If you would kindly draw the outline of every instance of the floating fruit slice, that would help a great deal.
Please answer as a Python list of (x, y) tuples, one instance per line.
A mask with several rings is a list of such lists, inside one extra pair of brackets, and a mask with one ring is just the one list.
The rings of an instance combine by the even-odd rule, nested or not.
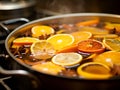
[(50, 45), (52, 44), (44, 40), (40, 40), (42, 41), (36, 42), (32, 44), (30, 50), (31, 48), (31, 52), (35, 58), (40, 59), (46, 59), (51, 58), (54, 54), (55, 56), (55, 51), (52, 45)]
[(88, 20), (81, 22), (77, 23), (76, 26), (87, 26), (94, 25), (99, 23), (99, 19), (91, 19), (93, 20)]
[(92, 54), (86, 58), (83, 59), (85, 60), (92, 59), (93, 58), (97, 56), (97, 55), (98, 54), (94, 53)]
[(81, 62), (82, 60), (82, 56), (80, 54), (76, 53), (60, 53), (56, 55), (52, 58), (52, 62), (58, 65), (65, 66), (69, 66), (77, 64)]
[(78, 45), (77, 44), (73, 44), (69, 46), (67, 46), (57, 51), (56, 53), (64, 53), (73, 52), (77, 52), (78, 50)]
[(17, 39), (13, 40), (13, 44), (18, 45), (30, 45), (35, 42), (39, 41), (39, 39), (31, 37), (21, 37), (19, 38), (15, 38)]
[(113, 24), (109, 22), (106, 22), (104, 28), (108, 30), (111, 30), (115, 28)]
[(99, 41), (91, 39), (87, 39), (89, 40), (85, 40), (78, 43), (78, 50), (84, 52), (94, 53), (98, 53), (103, 52), (105, 48), (103, 44)]
[(98, 34), (96, 35), (105, 34), (109, 34), (109, 31), (107, 30), (94, 27), (81, 27), (80, 30), (83, 31), (84, 31), (90, 32), (94, 35)]
[(63, 48), (72, 44), (73, 44), (74, 40), (74, 37), (72, 35), (68, 34), (58, 34), (54, 35), (48, 38), (47, 41), (53, 45), (56, 50), (59, 50)]
[(100, 38), (104, 39), (102, 38), (117, 38), (119, 36), (115, 34), (99, 34), (101, 35), (95, 35), (92, 37), (97, 38), (99, 39)]
[(108, 52), (105, 52), (97, 56), (92, 60), (95, 62), (99, 62), (107, 65), (111, 67), (113, 67), (113, 64), (120, 64), (120, 52), (110, 51), (106, 51)]
[(106, 65), (101, 63), (95, 62), (87, 62), (89, 63), (85, 63), (81, 65), (77, 68), (77, 73), (78, 71), (79, 76), (87, 79), (106, 79), (112, 76), (110, 72), (111, 71), (109, 67)]
[(44, 36), (45, 35), (53, 34), (55, 32), (53, 28), (49, 26), (39, 25), (40, 26), (36, 26), (32, 27), (31, 31), (32, 33), (33, 38), (34, 37), (38, 37), (42, 35)]
[(66, 32), (64, 31), (66, 30), (62, 29), (58, 31), (56, 31), (56, 34), (61, 34)]
[(32, 66), (32, 68), (40, 72), (41, 72), (49, 74), (56, 75), (62, 71), (63, 70), (65, 70), (65, 68), (58, 65), (54, 64), (51, 62), (45, 62), (47, 63), (37, 64)]
[(106, 22), (105, 25), (106, 23), (105, 28), (105, 29), (109, 30), (113, 30), (114, 29), (118, 32), (120, 32), (120, 24), (118, 23), (114, 23)]
[(92, 37), (92, 33), (84, 31), (76, 31), (78, 32), (74, 32), (70, 34), (73, 35), (75, 39), (75, 41), (73, 42), (77, 43), (83, 40), (86, 40)]
[(105, 39), (104, 38), (103, 43), (107, 49), (114, 51), (120, 51), (120, 41), (117, 39)]

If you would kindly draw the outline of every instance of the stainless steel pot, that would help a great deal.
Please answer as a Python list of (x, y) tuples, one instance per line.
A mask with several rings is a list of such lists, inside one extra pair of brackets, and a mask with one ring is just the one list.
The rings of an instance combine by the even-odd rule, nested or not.
[(24, 17), (29, 17), (34, 11), (35, 6), (36, 4), (36, 0), (1, 0), (0, 3), (0, 20), (13, 18)]
[[(36, 20), (33, 21), (23, 25), (17, 28), (12, 32), (9, 34), (6, 40), (5, 45), (6, 49), (8, 53), (17, 64), (18, 66), (13, 65), (12, 67), (15, 67), (12, 69), (21, 69), (22, 67), (22, 70), (5, 70), (1, 68), (0, 67), (0, 72), (1, 74), (10, 75), (28, 75), (28, 76), (36, 79), (37, 81), (42, 83), (44, 89), (47, 90), (47, 89), (52, 90), (52, 89), (54, 90), (58, 89), (57, 90), (61, 89), (59, 90), (89, 90), (87, 89), (107, 90), (111, 89), (118, 88), (120, 89), (120, 84), (119, 86), (120, 81), (120, 77), (115, 77), (105, 80), (88, 80), (80, 78), (72, 78), (61, 76), (56, 76), (47, 74), (33, 70), (32, 68), (21, 62), (17, 61), (13, 54), (9, 51), (11, 50), (9, 49), (12, 42), (15, 38), (19, 36), (20, 33), (22, 33), (27, 30), (34, 26), (39, 24), (52, 23), (73, 23), (77, 22), (81, 20), (85, 20), (97, 18), (100, 18), (101, 21), (114, 22), (120, 23), (120, 15), (105, 14), (99, 13), (76, 13), (74, 14), (68, 14), (56, 16), (49, 17)], [(39, 87), (39, 84), (38, 85)]]

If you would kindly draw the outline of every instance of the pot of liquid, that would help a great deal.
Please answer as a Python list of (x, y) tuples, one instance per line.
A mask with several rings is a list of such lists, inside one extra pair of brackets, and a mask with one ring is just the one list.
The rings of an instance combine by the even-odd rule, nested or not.
[[(12, 32), (8, 36), (5, 43), (6, 49), (13, 61), (17, 63), (16, 68), (13, 63), (13, 70), (5, 70), (0, 67), (0, 73), (5, 75), (26, 76), (32, 78), (34, 82), (36, 81), (37, 86), (42, 85), (44, 90), (54, 89), (67, 90), (65, 89), (72, 90), (78, 90), (82, 89), (83, 90), (93, 89), (103, 90), (103, 89), (107, 90), (116, 88), (120, 88), (119, 84), (120, 82), (120, 63), (119, 59), (120, 51), (119, 53), (120, 41), (120, 16), (118, 15), (107, 14), (95, 13), (76, 13), (72, 14), (68, 14), (49, 17), (36, 20), (32, 21), (17, 28)], [(37, 84), (37, 82), (41, 82), (41, 84)], [(21, 70), (15, 70), (17, 69), (23, 69)]]

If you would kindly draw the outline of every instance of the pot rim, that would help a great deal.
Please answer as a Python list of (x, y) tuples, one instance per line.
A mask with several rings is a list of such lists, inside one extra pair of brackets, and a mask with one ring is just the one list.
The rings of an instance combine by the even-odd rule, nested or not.
[[(93, 80), (89, 79), (91, 80), (82, 78), (74, 77), (67, 77), (63, 76), (53, 75), (41, 72), (40, 72), (36, 70), (35, 70), (29, 66), (17, 60), (16, 59), (12, 53), (10, 51), (8, 47), (8, 41), (11, 37), (13, 34), (14, 33), (17, 31), (18, 31), (24, 27), (28, 25), (33, 24), (37, 22), (41, 22), (42, 21), (55, 19), (65, 17), (63, 18), (67, 17), (71, 17), (76, 16), (74, 17), (79, 16), (99, 16), (97, 17), (102, 16), (107, 17), (120, 18), (120, 15), (113, 14), (99, 13), (74, 13), (70, 14), (65, 14), (53, 16), (51, 16), (39, 19), (34, 20), (25, 24), (20, 26), (12, 31), (7, 37), (5, 41), (5, 47), (9, 55), (18, 63), (28, 69), (36, 72), (39, 73), (50, 76), (52, 76), (56, 77), (69, 79), (74, 80), (78, 80), (91, 81), (95, 81), (97, 80), (91, 79)], [(114, 77), (110, 79), (105, 80), (107, 79), (104, 80), (104, 79), (99, 80), (99, 78), (97, 81), (104, 81), (115, 80), (116, 78), (116, 80), (120, 79), (120, 77), (115, 78), (117, 77), (114, 78)]]

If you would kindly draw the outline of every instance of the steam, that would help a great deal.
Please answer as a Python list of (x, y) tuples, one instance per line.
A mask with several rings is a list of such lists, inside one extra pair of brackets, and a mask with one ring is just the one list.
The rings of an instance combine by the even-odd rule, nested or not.
[(51, 11), (52, 14), (52, 12), (58, 14), (68, 13), (81, 12), (85, 11), (84, 8), (85, 10), (84, 5), (84, 0), (51, 0), (46, 3), (47, 11)]

